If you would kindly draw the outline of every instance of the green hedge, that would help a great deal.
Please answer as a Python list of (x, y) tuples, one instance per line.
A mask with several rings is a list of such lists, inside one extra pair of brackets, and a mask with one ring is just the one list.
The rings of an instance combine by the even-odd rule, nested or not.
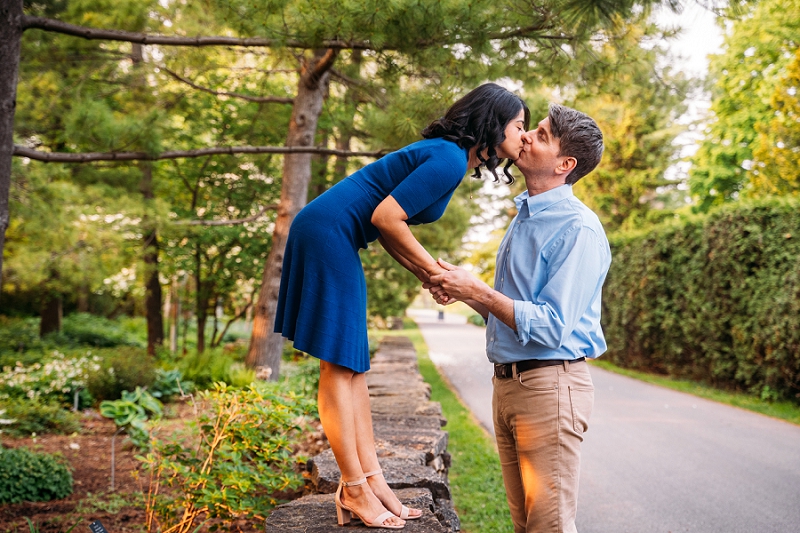
[(789, 398), (800, 401), (800, 202), (785, 198), (727, 205), (711, 213), (661, 226), (645, 234), (617, 234), (610, 237), (613, 259), (604, 291), (603, 324), (609, 346), (608, 358), (617, 365), (647, 370), (708, 383), (718, 387), (748, 391), (767, 399)]

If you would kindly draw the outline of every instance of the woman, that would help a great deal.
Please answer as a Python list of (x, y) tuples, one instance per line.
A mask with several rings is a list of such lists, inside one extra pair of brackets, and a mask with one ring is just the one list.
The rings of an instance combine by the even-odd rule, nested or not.
[(341, 481), (335, 497), (339, 526), (349, 522), (351, 512), (370, 527), (401, 529), (407, 520), (421, 517), (421, 511), (404, 507), (388, 486), (381, 472), (374, 445), (369, 396), (364, 374), (369, 368), (365, 279), (358, 251), (377, 239), (393, 258), (424, 282), (443, 270), (416, 240), (407, 226), (437, 221), (469, 167), (475, 169), (475, 177), (480, 176), (479, 167), (484, 164), (493, 174), (503, 158), (510, 160), (503, 170), (510, 182), (508, 167), (521, 153), (530, 113), (521, 98), (495, 84), (485, 84), (468, 93), (422, 132), (424, 139), (386, 156), (344, 179), (303, 208), (292, 224), (285, 252), (275, 330), (294, 342), (294, 347), (320, 359), (319, 408), (320, 418), (341, 472)]

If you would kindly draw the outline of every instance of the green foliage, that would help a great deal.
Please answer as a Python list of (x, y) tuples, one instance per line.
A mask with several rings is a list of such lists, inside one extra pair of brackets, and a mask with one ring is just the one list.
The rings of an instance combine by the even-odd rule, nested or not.
[(614, 258), (604, 290), (603, 322), (609, 346), (608, 360), (625, 368), (646, 369), (721, 387), (744, 390), (767, 399), (787, 398), (796, 402), (800, 397), (800, 330), (797, 320), (800, 309), (800, 203), (788, 200), (767, 200), (750, 203), (737, 203), (688, 220), (664, 225), (646, 234), (619, 234), (611, 238)]
[(666, 47), (655, 43), (671, 38), (652, 24), (648, 24), (644, 13), (642, 19), (631, 23), (620, 20), (606, 32), (610, 37), (599, 51), (601, 65), (605, 63), (615, 65), (612, 70), (593, 65), (588, 66), (587, 81), (570, 105), (592, 116), (603, 131), (605, 148), (602, 160), (597, 169), (575, 185), (576, 195), (598, 214), (607, 230), (612, 231), (621, 228), (633, 229), (647, 223), (662, 210), (675, 204), (671, 197), (678, 182), (666, 179), (665, 171), (675, 160), (680, 147), (672, 142), (683, 129), (675, 124), (686, 108), (684, 100), (692, 85), (680, 72), (673, 71), (668, 65)]
[(191, 351), (178, 361), (178, 367), (186, 379), (192, 382), (199, 388), (207, 388), (218, 382), (223, 382), (234, 387), (244, 387), (255, 381), (255, 373), (243, 365), (241, 354), (232, 352), (222, 348), (208, 349), (201, 353), (195, 350)]
[[(777, 87), (787, 75), (787, 67), (793, 59), (797, 48), (800, 31), (800, 2), (796, 0), (766, 0), (752, 3), (733, 3), (731, 9), (745, 12), (734, 21), (726, 35), (723, 53), (711, 57), (709, 69), (713, 80), (711, 108), (715, 116), (705, 132), (705, 139), (694, 157), (689, 182), (692, 195), (698, 201), (700, 210), (704, 211), (713, 206), (739, 197), (739, 192), (752, 193), (749, 182), (754, 170), (772, 175), (768, 179), (776, 184), (785, 179), (793, 180), (793, 176), (779, 176), (760, 164), (770, 165), (771, 154), (761, 161), (754, 161), (754, 152), (763, 153), (770, 148), (759, 143), (777, 140), (769, 136), (759, 137), (758, 131), (768, 132), (777, 113), (786, 111), (773, 98)], [(789, 127), (797, 132), (797, 122)]]
[(80, 427), (79, 419), (76, 414), (65, 409), (63, 405), (53, 401), (43, 401), (39, 399), (17, 398), (0, 402), (0, 412), (2, 433), (16, 437), (24, 437), (33, 434), (43, 434), (47, 433), (68, 434), (78, 431)]
[(147, 424), (149, 418), (160, 418), (163, 414), (163, 407), (162, 403), (139, 386), (132, 392), (123, 390), (121, 400), (105, 401), (100, 404), (100, 415), (113, 420), (118, 428), (124, 429), (134, 444), (141, 449), (149, 449), (150, 436)]
[(17, 503), (25, 501), (47, 501), (64, 498), (72, 493), (73, 477), (67, 466), (55, 455), (34, 452), (23, 448), (9, 449), (0, 447), (0, 504)]
[(301, 435), (304, 417), (312, 403), (291, 393), (284, 393), (273, 384), (252, 386), (245, 389), (230, 389), (224, 384), (216, 384), (213, 390), (199, 393), (200, 416), (196, 434), (191, 440), (169, 441), (156, 441), (153, 451), (142, 459), (151, 476), (147, 502), (147, 514), (156, 518), (162, 530), (181, 523), (183, 531), (189, 531), (203, 516), (229, 519), (246, 516), (250, 519), (263, 519), (279, 501), (276, 494), (303, 486), (303, 478), (294, 468), (292, 447)]
[(800, 96), (797, 91), (800, 86), (800, 48), (798, 48), (784, 75), (779, 79), (770, 101), (771, 107), (775, 112), (768, 125), (762, 123), (755, 126), (759, 134), (757, 146), (754, 150), (755, 166), (752, 171), (751, 182), (754, 194), (761, 195), (781, 195), (785, 194), (800, 195)]
[(173, 369), (167, 370), (161, 369), (157, 369), (155, 374), (156, 376), (154, 381), (150, 386), (148, 390), (154, 397), (166, 401), (172, 397), (181, 394), (190, 394), (194, 389), (194, 383), (183, 379), (183, 373), (178, 369)]
[(467, 317), (468, 324), (469, 323), (477, 326), (484, 327), (486, 326), (486, 322), (482, 316), (478, 314), (472, 314)]
[(39, 338), (39, 318), (15, 318), (0, 316), (0, 366), (14, 365), (18, 361), (27, 364), (39, 362), (55, 350), (66, 353), (86, 351), (78, 348), (96, 347), (143, 346), (138, 331), (142, 324), (137, 322), (123, 319), (112, 320), (86, 313), (74, 313), (64, 317), (61, 332), (49, 334), (43, 338)]
[(64, 317), (60, 337), (64, 339), (68, 345), (100, 347), (133, 346), (142, 346), (141, 342), (128, 332), (123, 329), (118, 322), (107, 319), (107, 318), (86, 313), (74, 313)]
[(148, 387), (155, 381), (156, 375), (155, 360), (147, 354), (145, 348), (129, 347), (120, 347), (115, 349), (98, 350), (94, 352), (99, 358), (99, 368), (94, 372), (90, 374), (87, 383), (87, 389), (95, 400), (115, 400), (122, 397), (123, 391), (136, 389), (138, 387)]

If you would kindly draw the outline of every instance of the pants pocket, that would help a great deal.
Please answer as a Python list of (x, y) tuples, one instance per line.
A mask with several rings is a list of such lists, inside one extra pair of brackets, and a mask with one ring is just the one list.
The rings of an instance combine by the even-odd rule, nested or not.
[(587, 431), (589, 419), (593, 408), (594, 396), (594, 388), (578, 388), (570, 387), (569, 390), (573, 424), (573, 428), (576, 433), (581, 435)]

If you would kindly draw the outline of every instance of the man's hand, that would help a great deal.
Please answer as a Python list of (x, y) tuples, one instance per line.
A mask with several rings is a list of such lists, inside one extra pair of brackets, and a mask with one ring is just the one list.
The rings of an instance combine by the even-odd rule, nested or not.
[[(433, 285), (438, 285), (443, 293), (453, 300), (461, 300), (476, 299), (476, 295), (482, 288), (489, 288), (473, 275), (464, 269), (451, 264), (439, 258), (438, 264), (447, 271), (440, 274), (432, 275), (429, 282)], [(436, 297), (432, 289), (428, 290)]]

